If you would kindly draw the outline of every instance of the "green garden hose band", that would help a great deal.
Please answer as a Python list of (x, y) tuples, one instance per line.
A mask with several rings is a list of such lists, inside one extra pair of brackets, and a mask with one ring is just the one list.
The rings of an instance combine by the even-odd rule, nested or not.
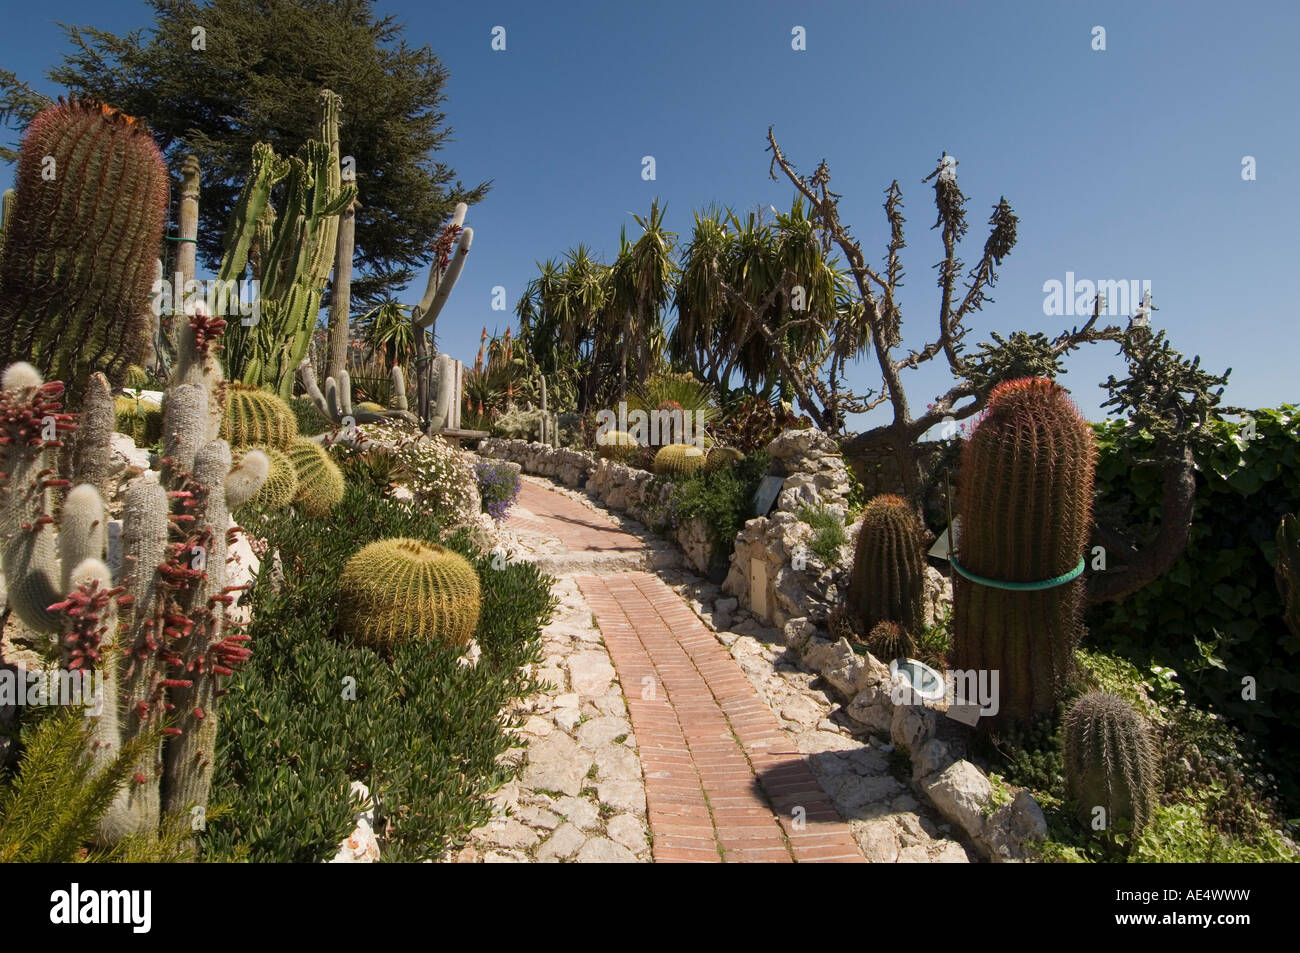
[(950, 556), (949, 560), (954, 570), (967, 580), (987, 587), (1013, 591), (1036, 591), (1058, 587), (1074, 580), (1084, 572), (1085, 561), (1082, 556), (1075, 568), (1068, 572), (1046, 580), (1035, 582), (1006, 582), (975, 575), (961, 566), (955, 557)]

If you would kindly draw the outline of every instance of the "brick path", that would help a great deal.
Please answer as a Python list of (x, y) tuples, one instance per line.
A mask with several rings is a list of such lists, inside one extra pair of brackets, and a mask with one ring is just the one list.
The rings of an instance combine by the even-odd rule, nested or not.
[[(864, 862), (848, 828), (775, 717), (733, 658), (682, 600), (656, 576), (642, 572), (621, 572), (602, 576), (580, 575), (575, 578), (595, 616), (623, 688), (643, 768), (654, 859), (661, 862)], [(625, 550), (643, 545), (639, 539), (614, 528), (581, 504), (525, 481), (519, 503), (533, 515), (510, 520), (523, 528), (556, 536), (568, 549)]]
[(637, 537), (617, 529), (600, 515), (578, 503), (525, 479), (516, 502), (518, 506), (529, 511), (530, 516), (512, 512), (509, 518), (510, 526), (558, 538), (567, 549), (577, 552), (637, 552), (645, 546)]

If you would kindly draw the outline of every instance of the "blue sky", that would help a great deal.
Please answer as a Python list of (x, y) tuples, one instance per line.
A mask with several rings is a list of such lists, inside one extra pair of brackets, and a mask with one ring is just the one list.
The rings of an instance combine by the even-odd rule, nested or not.
[[(955, 156), (972, 226), (964, 258), (978, 258), (988, 211), (1004, 193), (1020, 217), (1019, 246), (1004, 263), (994, 301), (972, 323), (970, 345), (1019, 329), (1051, 334), (1075, 320), (1043, 315), (1044, 281), (1066, 278), (1150, 281), (1160, 325), (1185, 354), (1199, 353), (1210, 370), (1234, 369), (1226, 400), (1249, 407), (1300, 401), (1296, 292), (1297, 188), (1300, 3), (1181, 3), (875, 2), (436, 3), (394, 0), (377, 4), (406, 24), (409, 41), (429, 44), (451, 70), (445, 111), (457, 138), (441, 155), (468, 183), (492, 178), (494, 189), (468, 216), (476, 237), (465, 273), (439, 323), (440, 347), (471, 362), (482, 326), (503, 331), (513, 316), (491, 310), (492, 287), (505, 286), (511, 306), (541, 261), (583, 241), (610, 260), (621, 229), (657, 197), (667, 205), (667, 227), (688, 238), (692, 210), (716, 202), (742, 211), (769, 204), (788, 209), (792, 188), (769, 179), (764, 135), (771, 124), (785, 152), (805, 173), (826, 157), (842, 212), (871, 261), (879, 261), (887, 233), (880, 206), (891, 179), (901, 182), (909, 225), (903, 305), (905, 345), (920, 345), (934, 332), (938, 302), (933, 266), (941, 256), (927, 176), (944, 149)], [(4, 3), (0, 64), (53, 94), (44, 74), (66, 47), (55, 20), (124, 31), (150, 22), (143, 3), (54, 0), (42, 4)], [(1072, 355), (1063, 381), (1090, 417), (1101, 417), (1099, 381), (1122, 370), (1113, 346), (1103, 343)], [(918, 410), (949, 384), (938, 365), (908, 377), (909, 398)], [(879, 383), (870, 355), (850, 373), (858, 390)], [(506, 27), (506, 51), (491, 50), (492, 28)], [(1242, 181), (1243, 156), (1256, 158), (1257, 180)], [(793, 27), (806, 28), (807, 50), (791, 50)], [(640, 177), (645, 154), (656, 157), (656, 181)], [(1093, 26), (1106, 28), (1106, 51), (1091, 49)]]

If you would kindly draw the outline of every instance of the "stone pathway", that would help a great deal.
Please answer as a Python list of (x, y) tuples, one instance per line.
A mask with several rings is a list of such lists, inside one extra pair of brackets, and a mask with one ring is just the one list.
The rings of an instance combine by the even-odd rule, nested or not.
[(556, 577), (557, 615), (543, 631), (544, 659), (536, 675), (554, 688), (518, 703), (520, 745), (506, 756), (522, 761), (522, 774), (493, 797), (499, 814), (450, 859), (459, 862), (966, 862), (966, 850), (912, 798), (883, 741), (856, 738), (834, 717), (834, 706), (813, 676), (789, 661), (778, 636), (702, 580), (674, 568), (676, 549), (635, 535), (636, 525), (599, 510), (585, 495), (525, 476), (518, 504), (505, 525), (514, 558), (532, 559)]
[(778, 721), (729, 654), (693, 612), (662, 581), (646, 573), (627, 573), (604, 578), (584, 575), (577, 580), (595, 614), (623, 686), (633, 689), (627, 699), (645, 773), (655, 861), (863, 861), (849, 830), (797, 751), (790, 750)]

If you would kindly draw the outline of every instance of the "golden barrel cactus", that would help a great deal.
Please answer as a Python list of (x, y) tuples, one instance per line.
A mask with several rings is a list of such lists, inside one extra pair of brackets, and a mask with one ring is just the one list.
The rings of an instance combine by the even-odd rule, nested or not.
[(444, 647), (467, 646), (477, 626), (480, 610), (480, 586), (476, 570), (464, 557), (436, 544), (410, 538), (391, 538), (370, 543), (353, 556), (344, 567), (339, 586), (340, 624), (345, 635), (387, 656), (398, 642), (406, 640), (436, 643)]

